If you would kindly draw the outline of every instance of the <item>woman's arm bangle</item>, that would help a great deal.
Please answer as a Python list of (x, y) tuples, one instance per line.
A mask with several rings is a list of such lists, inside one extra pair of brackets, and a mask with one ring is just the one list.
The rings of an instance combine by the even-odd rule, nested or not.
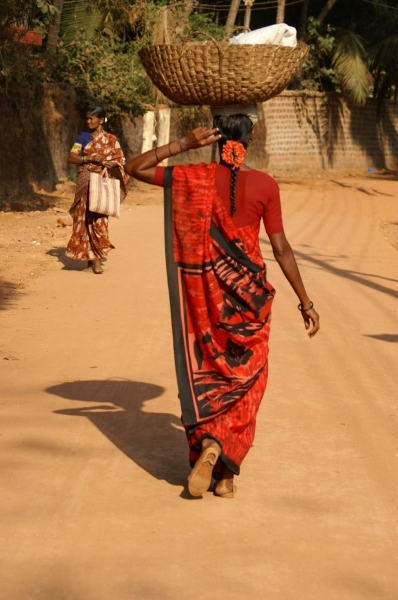
[(311, 300), (310, 302), (310, 306), (304, 309), (301, 302), (298, 306), (298, 310), (302, 312), (306, 312), (311, 310), (314, 306), (313, 302)]
[(172, 153), (171, 148), (171, 142), (168, 143), (169, 152), (171, 157), (176, 156)]
[(182, 138), (179, 139), (179, 143), (181, 151), (182, 152), (186, 151), (185, 150), (183, 146)]
[(84, 164), (86, 162), (85, 158), (87, 157), (83, 156), (82, 159), (82, 163), (80, 164)]
[(155, 156), (157, 160), (157, 162), (160, 162), (160, 160), (157, 153), (157, 149), (155, 146), (154, 150)]

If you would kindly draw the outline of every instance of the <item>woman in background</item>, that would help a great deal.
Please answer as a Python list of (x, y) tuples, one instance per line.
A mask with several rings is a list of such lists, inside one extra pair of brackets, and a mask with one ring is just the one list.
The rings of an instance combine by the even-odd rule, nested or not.
[(79, 165), (78, 177), (74, 201), (70, 210), (73, 220), (73, 231), (66, 250), (66, 256), (76, 260), (88, 261), (88, 266), (92, 268), (94, 273), (98, 274), (102, 273), (101, 261), (113, 247), (108, 235), (108, 216), (92, 212), (88, 208), (90, 172), (102, 172), (104, 167), (110, 168), (109, 175), (120, 179), (121, 185), (121, 197), (125, 197), (128, 178), (124, 172), (125, 159), (119, 143), (115, 136), (105, 131), (103, 127), (106, 120), (105, 108), (98, 106), (92, 106), (87, 113), (87, 124), (90, 132), (81, 132), (71, 150), (68, 157), (68, 163)]
[[(254, 125), (257, 119), (257, 106), (215, 108), (213, 128), (199, 127), (180, 139), (136, 157), (126, 165), (126, 172), (144, 182), (163, 186), (165, 190), (165, 215), (166, 259), (172, 320), (175, 361), (183, 422), (188, 440), (192, 470), (188, 480), (188, 489), (193, 496), (200, 496), (208, 490), (213, 476), (216, 480), (214, 495), (225, 498), (233, 498), (236, 491), (233, 480), (254, 440), (256, 417), (267, 383), (268, 371), (268, 344), (271, 316), (271, 307), (275, 291), (268, 281), (259, 243), (260, 222), (263, 220), (276, 260), (299, 299), (299, 310), (311, 338), (319, 329), (319, 317), (304, 287), (293, 252), (284, 234), (278, 186), (270, 176), (247, 166), (244, 161), (246, 149), (251, 140)], [(196, 149), (217, 142), (219, 146), (220, 164), (188, 164), (165, 169), (157, 166), (160, 161), (190, 149)]]

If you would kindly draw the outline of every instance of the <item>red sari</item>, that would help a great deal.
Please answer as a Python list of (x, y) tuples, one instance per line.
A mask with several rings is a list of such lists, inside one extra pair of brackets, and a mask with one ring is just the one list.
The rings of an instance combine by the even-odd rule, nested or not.
[(267, 377), (268, 343), (272, 302), (275, 292), (266, 279), (266, 270), (259, 245), (259, 223), (236, 229), (216, 191), (215, 180), (216, 163), (209, 164), (178, 166), (167, 170), (165, 176), (165, 213), (166, 259), (172, 320), (175, 361), (183, 423), (188, 438), (191, 465), (195, 463), (201, 452), (201, 440), (206, 437), (214, 438), (222, 448), (222, 453), (215, 470), (216, 477), (223, 461), (235, 474), (239, 474), (240, 466), (253, 442), (257, 412), (266, 387)]
[[(76, 260), (92, 260), (96, 258), (104, 258), (109, 251), (115, 248), (109, 239), (108, 230), (108, 217), (97, 213), (91, 212), (88, 207), (90, 172), (101, 172), (103, 167), (90, 163), (79, 165), (79, 173), (76, 187), (75, 198), (69, 213), (73, 216), (73, 225), (72, 236), (67, 245), (66, 256)], [(92, 140), (84, 147), (83, 156), (89, 156), (93, 154), (98, 154), (104, 160), (117, 162), (119, 166), (110, 170), (110, 176), (119, 178), (121, 183), (121, 198), (125, 198), (128, 178), (124, 173), (124, 167), (125, 160), (123, 152), (116, 137), (108, 132), (102, 132), (98, 137)], [(76, 143), (71, 152), (79, 154), (81, 150), (75, 151)]]

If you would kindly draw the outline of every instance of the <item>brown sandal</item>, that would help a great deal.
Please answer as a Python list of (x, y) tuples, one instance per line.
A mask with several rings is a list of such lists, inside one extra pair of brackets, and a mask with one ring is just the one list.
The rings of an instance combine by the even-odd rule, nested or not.
[(224, 488), (221, 487), (217, 488), (217, 486), (214, 490), (214, 495), (218, 496), (219, 497), (228, 499), (233, 498), (237, 490), (237, 486), (236, 485), (232, 485), (232, 489)]
[(191, 472), (188, 478), (188, 489), (191, 495), (196, 497), (201, 496), (209, 489), (211, 482), (213, 468), (215, 465), (221, 453), (221, 450), (218, 444), (212, 444), (205, 448), (202, 452)]

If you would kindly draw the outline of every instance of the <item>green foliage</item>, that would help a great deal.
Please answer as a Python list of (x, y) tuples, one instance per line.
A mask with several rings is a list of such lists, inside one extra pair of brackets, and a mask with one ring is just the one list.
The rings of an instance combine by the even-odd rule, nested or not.
[(75, 88), (79, 106), (85, 109), (89, 105), (95, 103), (105, 105), (110, 116), (122, 113), (136, 115), (145, 112), (144, 104), (150, 102), (150, 92), (147, 78), (144, 74), (142, 68), (138, 68), (136, 49), (133, 45), (122, 43), (117, 43), (105, 36), (99, 36), (94, 42), (89, 40), (83, 34), (68, 45), (59, 43), (59, 53), (58, 64), (53, 76), (55, 80), (68, 83)]
[[(59, 81), (66, 82), (75, 87), (79, 105), (83, 108), (94, 102), (105, 105), (110, 115), (126, 113), (135, 115), (143, 113), (148, 105), (154, 104), (156, 95), (152, 85), (143, 68), (137, 54), (140, 47), (153, 41), (157, 28), (163, 34), (163, 20), (162, 4), (140, 0), (132, 4), (127, 0), (96, 0), (95, 5), (92, 0), (79, 1), (65, 0), (69, 8), (69, 12), (61, 18), (61, 41), (58, 46), (57, 68), (53, 71), (53, 78)], [(223, 34), (223, 29), (215, 25), (213, 15), (202, 15), (194, 12), (187, 14), (185, 5), (177, 4), (167, 8), (167, 19), (173, 42), (196, 38), (202, 40), (212, 37), (219, 40)], [(96, 29), (91, 25), (95, 17)]]
[[(357, 0), (348, 2), (338, 1), (326, 16), (329, 26), (317, 23), (311, 16), (308, 20), (308, 32), (306, 41), (310, 44), (311, 50), (305, 65), (304, 77), (300, 87), (304, 89), (341, 91), (352, 101), (362, 106), (371, 93), (377, 99), (380, 107), (384, 99), (398, 99), (398, 13), (392, 2), (384, 0), (374, 0), (368, 3)], [(320, 4), (312, 9), (314, 14), (319, 14)], [(372, 91), (372, 77), (374, 82)], [(327, 39), (329, 35), (333, 39)]]
[(332, 65), (333, 48), (335, 43), (334, 28), (326, 26), (312, 17), (309, 17), (307, 27), (308, 35), (305, 42), (309, 45), (309, 52), (302, 68), (302, 76), (299, 82), (298, 88), (305, 90), (317, 92), (328, 91), (341, 91), (340, 84)]
[(380, 100), (387, 98), (398, 100), (398, 14), (391, 14), (390, 16), (386, 15), (384, 20), (379, 22), (369, 35), (368, 44), (368, 53), (372, 71), (374, 75), (375, 82), (374, 87), (374, 95)]
[(58, 13), (59, 13), (59, 9), (54, 6), (53, 5), (53, 4), (45, 0), (35, 0), (37, 7), (40, 9), (42, 13), (46, 15), (53, 16)]
[(55, 15), (55, 9), (50, 2), (43, 0), (21, 0), (17, 2), (13, 0), (1, 0), (0, 5), (0, 51), (0, 88), (7, 89), (9, 85), (17, 84), (25, 84), (29, 82), (36, 82), (45, 80), (47, 75), (44, 63), (42, 48), (29, 45), (21, 42), (27, 30), (33, 30), (45, 35), (53, 13)]
[(64, 0), (60, 24), (60, 37), (64, 44), (70, 43), (84, 30), (87, 39), (91, 39), (94, 35), (95, 31), (99, 24), (100, 18), (99, 12), (91, 0)]
[(184, 30), (177, 41), (183, 42), (189, 40), (208, 41), (209, 39), (213, 39), (217, 41), (222, 41), (224, 37), (224, 28), (215, 23), (215, 13), (208, 13), (204, 14), (196, 12), (192, 12), (189, 16)]

